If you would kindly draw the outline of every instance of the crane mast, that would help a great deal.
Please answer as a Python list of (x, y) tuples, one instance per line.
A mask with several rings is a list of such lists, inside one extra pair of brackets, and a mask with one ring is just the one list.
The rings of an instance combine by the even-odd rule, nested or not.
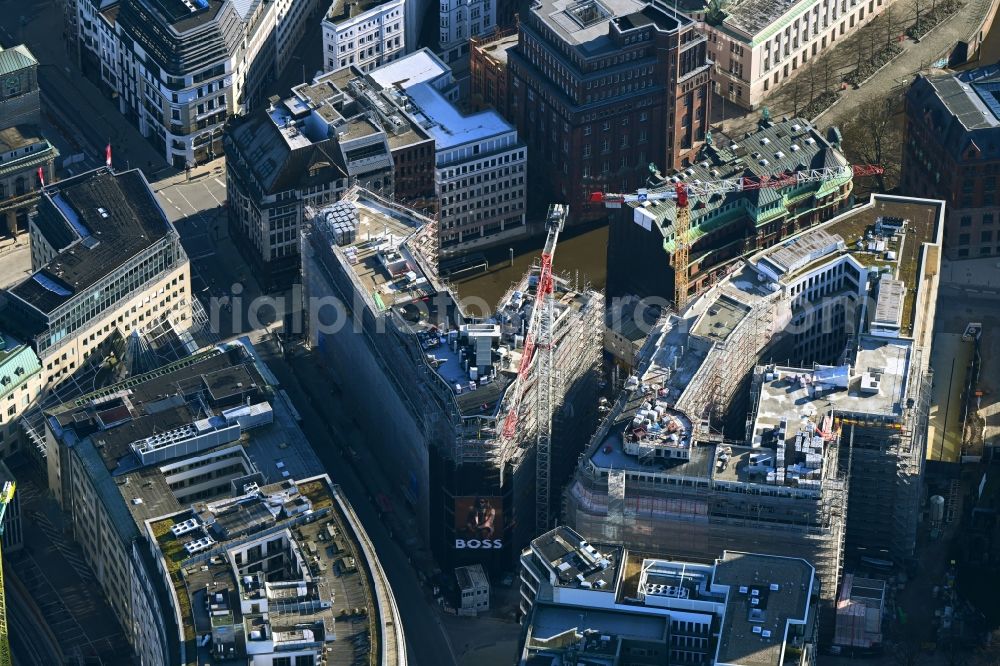
[(683, 181), (680, 176), (672, 176), (674, 186), (650, 191), (644, 187), (633, 193), (608, 193), (597, 191), (591, 193), (590, 202), (604, 203), (607, 208), (621, 208), (623, 203), (635, 203), (641, 205), (647, 202), (673, 199), (676, 203), (674, 226), (675, 247), (671, 261), (674, 271), (675, 287), (674, 292), (675, 308), (678, 313), (686, 306), (689, 294), (690, 214), (688, 199), (692, 196), (707, 196), (760, 189), (779, 189), (811, 182), (824, 181), (847, 177), (860, 177), (880, 174), (885, 171), (881, 166), (867, 165), (850, 165), (768, 174), (755, 178), (741, 177), (712, 181)]
[(552, 397), (554, 381), (552, 329), (554, 314), (554, 281), (552, 273), (552, 262), (559, 235), (563, 228), (569, 208), (560, 204), (551, 204), (546, 219), (547, 236), (541, 257), (541, 264), (535, 299), (510, 403), (500, 436), (502, 452), (507, 450), (516, 433), (521, 405), (529, 380), (529, 376), (536, 349), (540, 351), (536, 371), (536, 408), (537, 428), (536, 451), (536, 529), (546, 529), (550, 521), (551, 448)]
[[(12, 666), (12, 657), (10, 648), (3, 576), (2, 549), (2, 538), (0, 538), (0, 666)], [(12, 502), (16, 487), (14, 482), (7, 481), (0, 492), (0, 537), (2, 537), (4, 529), (4, 519), (8, 505)]]

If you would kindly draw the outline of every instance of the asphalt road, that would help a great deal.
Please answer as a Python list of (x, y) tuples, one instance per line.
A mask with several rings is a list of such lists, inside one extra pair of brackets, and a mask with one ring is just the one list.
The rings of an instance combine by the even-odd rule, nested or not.
[(106, 98), (77, 68), (75, 56), (67, 53), (67, 44), (63, 37), (64, 25), (61, 4), (56, 0), (34, 0), (27, 2), (0, 0), (0, 40), (6, 47), (25, 42), (39, 61), (38, 77), (42, 93), (42, 106), (69, 137), (76, 140), (85, 152), (98, 154), (98, 158), (103, 163), (103, 149), (108, 142), (112, 142), (114, 163), (117, 168), (140, 167), (149, 173), (166, 167), (165, 158), (120, 114), (116, 103)]
[(437, 608), (421, 585), (407, 555), (389, 532), (373, 501), (371, 486), (361, 479), (343, 455), (340, 443), (345, 440), (336, 425), (347, 421), (347, 416), (337, 417), (338, 405), (329, 405), (329, 386), (303, 386), (290, 365), (276, 351), (272, 343), (260, 343), (257, 349), (288, 393), (302, 417), (302, 427), (328, 472), (349, 500), (374, 545), (396, 599), (407, 639), (409, 663), (419, 666), (457, 666)]

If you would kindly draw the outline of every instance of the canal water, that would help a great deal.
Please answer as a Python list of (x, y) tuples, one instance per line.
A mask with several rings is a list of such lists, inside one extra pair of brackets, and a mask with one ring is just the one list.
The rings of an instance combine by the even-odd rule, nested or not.
[[(544, 238), (538, 236), (514, 245), (513, 265), (510, 260), (510, 248), (505, 247), (487, 251), (488, 270), (464, 279), (453, 278), (452, 283), (462, 298), (476, 297), (484, 299), (488, 304), (495, 305), (512, 284), (521, 277), (535, 259), (539, 257)], [(588, 282), (593, 288), (604, 289), (607, 270), (606, 255), (608, 232), (606, 222), (579, 229), (570, 229), (564, 232), (558, 245), (554, 261), (554, 268), (557, 273), (564, 274), (582, 286)], [(982, 66), (1000, 61), (1000, 17), (994, 23), (984, 42), (979, 59), (972, 66)]]
[[(603, 289), (606, 281), (608, 229), (606, 223), (566, 229), (560, 236), (553, 262), (554, 273), (567, 277), (581, 288), (589, 283), (592, 288)], [(451, 282), (461, 298), (479, 297), (494, 307), (514, 282), (518, 281), (535, 260), (539, 258), (544, 237), (537, 236), (513, 245), (513, 265), (509, 247), (494, 248), (485, 253), (489, 266), (488, 270), (463, 279), (452, 277)]]

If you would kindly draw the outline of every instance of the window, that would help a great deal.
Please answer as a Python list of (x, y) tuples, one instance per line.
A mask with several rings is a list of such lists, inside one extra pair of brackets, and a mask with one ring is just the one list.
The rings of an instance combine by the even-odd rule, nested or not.
[(970, 242), (970, 233), (963, 233), (959, 235), (959, 239), (958, 241), (959, 245), (968, 245)]
[(971, 226), (971, 216), (965, 215), (967, 216), (962, 216), (960, 219), (960, 226), (962, 227), (966, 227)]
[(994, 213), (984, 213), (982, 217), (982, 225), (992, 225), (994, 221)]
[(981, 242), (987, 243), (988, 242), (992, 242), (993, 238), (993, 231), (991, 230), (981, 231)]

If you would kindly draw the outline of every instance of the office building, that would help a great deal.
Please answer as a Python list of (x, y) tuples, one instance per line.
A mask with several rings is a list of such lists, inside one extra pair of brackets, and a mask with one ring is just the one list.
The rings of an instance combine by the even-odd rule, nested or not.
[(805, 558), (815, 566), (827, 619), (826, 637), (832, 637), (833, 608), (841, 567), (870, 558), (902, 564), (913, 555), (920, 507), (929, 394), (928, 363), (936, 300), (944, 203), (874, 194), (870, 202), (754, 255), (681, 312), (660, 321), (641, 350), (636, 370), (594, 436), (565, 495), (567, 524), (589, 538), (616, 541), (647, 550), (667, 550), (685, 558), (702, 559), (722, 550), (739, 549)]
[(44, 376), (40, 362), (33, 349), (8, 334), (0, 333), (0, 461), (21, 449), (24, 440), (17, 420), (39, 396), (44, 384)]
[[(402, 636), (388, 590), (369, 543), (349, 506), (327, 476), (316, 476), (321, 467), (287, 403), (246, 342), (210, 349), (47, 410), (46, 438), (49, 448), (49, 487), (71, 519), (74, 538), (137, 655), (145, 664), (198, 664), (221, 658), (248, 665), (276, 662), (279, 655), (317, 664), (325, 653), (347, 662), (375, 649), (394, 663)], [(370, 647), (349, 639), (361, 632), (373, 638)], [(336, 621), (350, 614), (352, 622)]]
[(558, 527), (537, 538), (522, 552), (520, 579), (522, 625), (526, 627), (517, 664), (577, 662), (616, 666), (634, 663), (697, 664), (717, 666), (811, 666), (817, 663), (816, 621), (820, 582), (813, 567), (806, 559), (727, 550), (705, 561), (691, 561), (629, 551), (621, 546), (591, 543), (568, 527)]
[(272, 99), (268, 112), (231, 120), (226, 129), (228, 213), (231, 235), (265, 286), (288, 286), (299, 272), (298, 243), (299, 231), (306, 206), (318, 208), (337, 200), (347, 189), (355, 184), (382, 195), (426, 207), (434, 204), (434, 142), (418, 124), (393, 108), (378, 87), (372, 87), (357, 68), (352, 67), (319, 76), (310, 83), (296, 86), (285, 100)]
[(505, 28), (480, 38), (471, 38), (470, 43), (470, 72), (471, 102), (476, 109), (493, 108), (505, 118), (510, 118), (510, 70), (508, 66), (508, 52), (516, 47), (519, 41), (517, 28)]
[(439, 32), (438, 51), (446, 62), (453, 63), (468, 56), (470, 44), (469, 39), (491, 34), (497, 27), (497, 13), (499, 0), (441, 0), (439, 14)]
[(367, 72), (399, 57), (406, 53), (406, 14), (407, 3), (403, 0), (368, 0), (364, 2), (353, 2), (346, 0), (334, 0), (322, 21), (324, 67), (328, 71), (356, 67), (363, 72)]
[(446, 259), (487, 247), (506, 243), (526, 234), (526, 149), (515, 128), (492, 109), (467, 115), (456, 109), (457, 88), (450, 69), (428, 50), (422, 49), (370, 73), (368, 82), (381, 88), (385, 98), (393, 99), (392, 106), (422, 128), (435, 142), (435, 185), (438, 202), (438, 221), (441, 259)]
[(773, 3), (754, 0), (739, 0), (722, 5), (718, 16), (706, 11), (703, 28), (709, 39), (710, 57), (716, 65), (713, 74), (717, 93), (729, 102), (753, 111), (764, 103), (768, 94), (798, 74), (802, 68), (849, 37), (880, 14), (891, 4), (892, 0), (850, 0), (838, 2), (831, 0), (799, 0), (791, 2)]
[[(689, 288), (696, 295), (723, 277), (728, 263), (774, 245), (798, 232), (829, 219), (852, 203), (853, 182), (850, 172), (825, 180), (792, 184), (779, 188), (764, 188), (693, 197), (689, 205), (691, 258), (687, 268)], [(665, 178), (661, 186), (649, 188), (651, 192), (672, 190), (677, 182), (710, 182), (744, 177), (758, 179), (778, 173), (846, 166), (847, 162), (840, 150), (840, 133), (832, 128), (825, 136), (801, 118), (762, 121), (755, 131), (732, 139), (710, 135), (693, 163)], [(612, 214), (608, 245), (608, 293), (613, 297), (632, 295), (674, 300), (674, 223), (677, 213), (674, 199), (631, 204)]]
[(180, 331), (191, 325), (192, 311), (189, 264), (174, 226), (168, 221), (140, 170), (117, 173), (102, 167), (43, 188), (36, 215), (31, 218), (32, 274), (4, 292), (3, 325), (6, 331), (30, 345), (41, 362), (44, 384), (53, 386), (72, 375), (114, 329), (124, 337), (167, 321)]
[(918, 76), (906, 94), (906, 137), (903, 150), (900, 190), (909, 194), (943, 199), (949, 203), (945, 228), (944, 251), (949, 259), (973, 258), (1000, 255), (1000, 204), (997, 188), (1000, 168), (1000, 63), (958, 73), (938, 73)]
[(39, 86), (37, 77), (38, 61), (26, 46), (22, 44), (7, 48), (0, 47), (0, 127), (10, 127), (27, 124), (37, 126), (40, 122)]
[(664, 2), (645, 3), (632, 0), (598, 1), (542, 0), (531, 7), (519, 24), (520, 43), (506, 53), (510, 75), (510, 117), (527, 146), (533, 177), (540, 190), (569, 203), (573, 222), (606, 217), (603, 205), (588, 202), (590, 191), (631, 192), (645, 184), (651, 163), (662, 171), (689, 167), (708, 131), (711, 63), (705, 38), (693, 21)]
[[(308, 219), (302, 247), (304, 296), (316, 311), (308, 325), (309, 342), (326, 367), (338, 377), (350, 378), (350, 397), (371, 451), (406, 501), (401, 510), (413, 511), (420, 533), (443, 569), (477, 562), (492, 570), (509, 569), (520, 547), (534, 535), (536, 512), (535, 446), (539, 420), (540, 379), (534, 369), (527, 369), (519, 401), (513, 389), (524, 347), (524, 328), (534, 300), (535, 273), (530, 272), (504, 296), (495, 314), (466, 314), (455, 295), (440, 281), (433, 258), (425, 254), (436, 238), (431, 220), (357, 189), (336, 204), (317, 211)], [(576, 289), (557, 279), (552, 318), (552, 366), (556, 371), (551, 394), (551, 488), (559, 488), (570, 472), (580, 438), (587, 436), (596, 420), (597, 380), (604, 302), (600, 293)], [(504, 423), (520, 404), (513, 436), (503, 437)]]
[(278, 75), (290, 67), (294, 73), (294, 64), (299, 60), (294, 54), (295, 50), (311, 24), (315, 24), (321, 17), (325, 8), (325, 0), (276, 0), (275, 13), (276, 11), (274, 38), (275, 42), (275, 71)]
[(82, 63), (91, 63), (84, 71), (98, 70), (100, 83), (117, 97), (121, 113), (137, 125), (140, 132), (160, 149), (166, 161), (176, 169), (206, 161), (222, 154), (222, 129), (228, 116), (248, 113), (262, 104), (264, 86), (293, 61), (292, 53), (308, 23), (320, 9), (318, 0), (279, 0), (275, 2), (237, 2), (233, 0), (128, 0), (106, 3), (75, 0), (81, 17), (76, 26)]

